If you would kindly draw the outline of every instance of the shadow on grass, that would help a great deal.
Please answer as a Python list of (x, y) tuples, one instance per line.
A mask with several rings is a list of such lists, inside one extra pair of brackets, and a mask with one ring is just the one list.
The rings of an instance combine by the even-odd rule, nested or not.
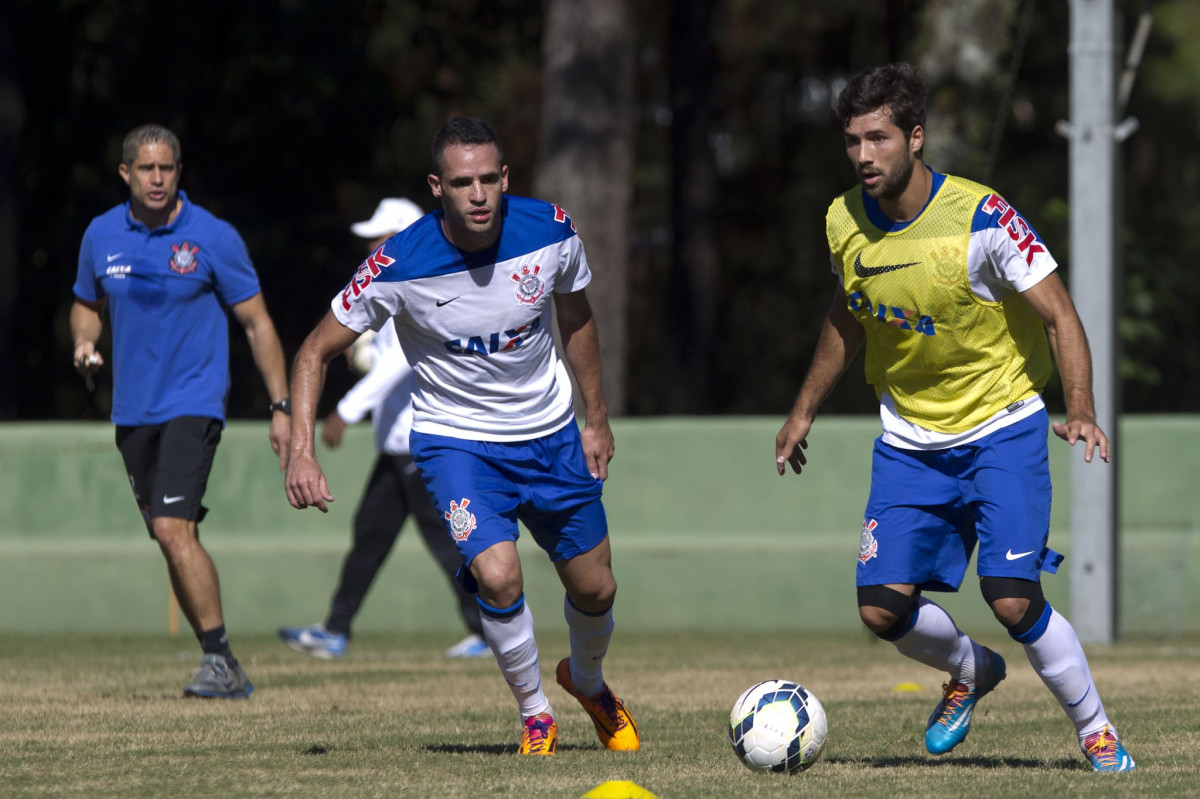
[(913, 766), (930, 767), (970, 767), (986, 769), (1014, 768), (1037, 769), (1081, 770), (1092, 771), (1085, 762), (1071, 758), (1060, 758), (1050, 761), (1028, 758), (994, 757), (977, 756), (973, 757), (939, 758), (935, 759), (917, 756), (883, 758), (827, 757), (826, 762), (881, 769)]
[[(467, 754), (471, 753), (501, 755), (515, 755), (517, 751), (517, 745), (512, 743), (504, 744), (430, 744), (419, 747), (423, 751), (444, 754)], [(557, 747), (558, 752), (578, 750), (582, 751), (598, 748), (593, 746), (560, 743)]]

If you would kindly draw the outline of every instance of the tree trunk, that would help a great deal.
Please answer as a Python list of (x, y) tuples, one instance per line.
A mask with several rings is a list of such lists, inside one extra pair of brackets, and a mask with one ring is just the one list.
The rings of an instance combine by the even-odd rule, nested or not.
[(548, 0), (542, 47), (544, 84), (538, 173), (534, 184), (537, 197), (560, 204), (570, 215), (585, 245), (593, 277), (588, 292), (599, 330), (605, 393), (610, 415), (619, 416), (625, 411), (628, 242), (628, 210), (632, 192), (634, 116), (634, 35), (630, 0), (594, 0), (585, 4), (572, 0)]
[(926, 143), (925, 162), (940, 172), (953, 172), (979, 181), (985, 178), (987, 156), (996, 113), (1009, 114), (1009, 109), (997, 109), (996, 102), (1007, 79), (1008, 57), (1012, 40), (1010, 30), (1018, 0), (928, 0), (921, 18), (921, 56), (917, 64), (927, 85), (932, 88), (927, 104)]

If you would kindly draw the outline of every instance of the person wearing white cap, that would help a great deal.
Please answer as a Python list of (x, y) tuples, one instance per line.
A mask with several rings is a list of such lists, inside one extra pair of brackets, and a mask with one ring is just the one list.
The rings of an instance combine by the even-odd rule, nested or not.
[[(411, 514), (429, 550), (447, 576), (469, 635), (446, 651), (447, 657), (489, 657), (492, 652), (483, 638), (479, 606), (454, 578), (462, 560), (443, 520), (434, 507), (409, 451), (414, 376), (390, 321), (375, 334), (367, 330), (346, 355), (363, 375), (325, 419), (321, 439), (333, 449), (340, 445), (346, 427), (371, 416), (378, 456), (353, 519), (353, 544), (344, 560), (341, 575), (325, 623), (300, 627), (282, 627), (277, 634), (289, 647), (323, 659), (343, 656), (348, 648), (353, 618), (393, 546), (407, 517)], [(417, 204), (405, 198), (383, 199), (370, 219), (350, 225), (352, 233), (370, 241), (369, 252), (379, 248), (386, 239), (407, 227), (425, 214)]]
[(370, 241), (369, 251), (376, 248), (383, 242), (375, 240), (385, 239), (406, 228), (426, 213), (417, 204), (406, 198), (386, 198), (381, 201), (370, 219), (352, 224), (350, 229), (355, 235)]

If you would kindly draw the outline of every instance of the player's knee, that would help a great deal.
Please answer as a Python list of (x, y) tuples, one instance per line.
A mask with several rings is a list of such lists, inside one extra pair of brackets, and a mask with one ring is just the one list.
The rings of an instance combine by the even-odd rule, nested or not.
[(480, 553), (470, 562), (470, 572), (477, 584), (479, 598), (490, 604), (497, 607), (506, 607), (518, 601), (523, 593), (523, 578), (520, 560), (515, 545), (508, 541), (492, 546)]
[(195, 544), (198, 538), (194, 524), (186, 520), (170, 517), (155, 517), (150, 520), (150, 530), (153, 537), (168, 556), (174, 553), (178, 553)]
[(478, 596), (489, 604), (498, 607), (507, 607), (517, 602), (523, 595), (523, 581), (519, 575), (489, 573), (483, 574), (475, 573), (478, 585)]
[(984, 577), (980, 581), (981, 592), (990, 606), (997, 620), (1006, 627), (1013, 638), (1020, 640), (1040, 625), (1044, 626), (1044, 618), (1049, 608), (1039, 582), (1014, 578)]
[(1029, 606), (1029, 599), (1014, 597), (1007, 597), (998, 599), (991, 603), (991, 609), (996, 619), (1004, 626), (1010, 629), (1020, 622)]
[(860, 617), (865, 626), (878, 636), (887, 640), (891, 640), (903, 634), (909, 628), (919, 596), (917, 592), (907, 594), (884, 585), (860, 586), (858, 590), (858, 602)]
[(867, 628), (877, 635), (881, 635), (895, 624), (898, 619), (896, 615), (878, 607), (859, 605), (860, 619)]
[(490, 604), (497, 607), (506, 607), (518, 601), (523, 593), (523, 579), (519, 569), (502, 569), (493, 564), (489, 567), (480, 568), (477, 562), (472, 564), (472, 573), (477, 583), (479, 597)]
[(605, 611), (614, 604), (617, 585), (611, 571), (604, 575), (599, 575), (593, 580), (581, 585), (577, 584), (569, 588), (568, 594), (573, 604), (580, 610), (586, 613), (595, 613)]

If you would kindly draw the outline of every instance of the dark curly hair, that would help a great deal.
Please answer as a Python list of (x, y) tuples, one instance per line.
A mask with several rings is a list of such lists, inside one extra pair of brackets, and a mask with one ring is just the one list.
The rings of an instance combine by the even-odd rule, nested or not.
[(837, 99), (835, 110), (844, 128), (848, 126), (851, 119), (884, 108), (888, 109), (892, 122), (909, 136), (914, 129), (925, 124), (925, 111), (926, 87), (916, 67), (910, 63), (898, 62), (866, 69), (852, 77)]

